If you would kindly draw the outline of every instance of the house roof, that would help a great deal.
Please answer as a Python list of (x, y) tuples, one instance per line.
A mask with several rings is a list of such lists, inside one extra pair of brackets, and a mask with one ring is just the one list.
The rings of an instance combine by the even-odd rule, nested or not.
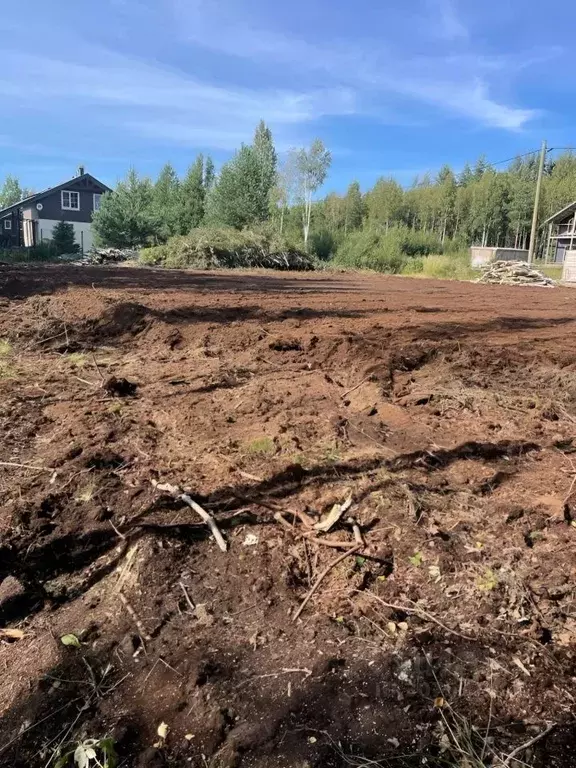
[(576, 210), (576, 201), (574, 201), (556, 213), (551, 216), (543, 222), (544, 225), (556, 223), (561, 222), (572, 213)]
[(0, 217), (5, 214), (10, 212), (17, 208), (24, 207), (34, 203), (55, 192), (65, 189), (70, 185), (76, 182), (80, 179), (87, 178), (91, 180), (98, 185), (102, 187), (106, 191), (112, 191), (109, 187), (101, 182), (89, 173), (85, 173), (67, 180), (60, 184), (29, 196), (5, 208), (0, 210)]

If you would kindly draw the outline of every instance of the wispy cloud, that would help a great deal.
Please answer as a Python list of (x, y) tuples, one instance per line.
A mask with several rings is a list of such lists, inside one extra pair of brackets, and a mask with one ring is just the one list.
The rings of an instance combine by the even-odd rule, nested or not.
[[(519, 130), (537, 114), (536, 110), (518, 107), (494, 96), (491, 85), (509, 62), (499, 57), (485, 57), (472, 51), (451, 55), (450, 49), (444, 49), (436, 55), (418, 56), (401, 44), (395, 45), (393, 39), (377, 46), (372, 39), (358, 40), (353, 44), (336, 40), (328, 46), (255, 25), (232, 2), (216, 5), (208, 0), (172, 0), (179, 19), (181, 33), (193, 44), (228, 56), (239, 57), (268, 68), (281, 65), (313, 82), (335, 83), (354, 90), (361, 111), (363, 105), (373, 115), (375, 102), (381, 106), (384, 121), (391, 115), (390, 100), (398, 97), (433, 106), (449, 115), (473, 120), (488, 127), (510, 130)], [(428, 9), (435, 16), (430, 23), (431, 36), (439, 35), (449, 42), (469, 38), (469, 31), (459, 18), (452, 0), (427, 0)], [(395, 114), (391, 122), (399, 122)]]
[(17, 83), (11, 76), (0, 74), (0, 95), (20, 105), (53, 112), (58, 109), (93, 109), (92, 120), (103, 123), (113, 122), (142, 135), (200, 146), (230, 150), (249, 139), (256, 124), (262, 117), (281, 133), (291, 126), (296, 126), (329, 115), (352, 114), (355, 110), (355, 99), (351, 89), (342, 87), (312, 89), (299, 91), (267, 88), (237, 88), (212, 85), (176, 70), (148, 64), (135, 59), (101, 50), (93, 50), (87, 58), (98, 63), (84, 64), (60, 58), (5, 51), (1, 54), (2, 72), (19, 72)]
[(432, 27), (434, 29), (437, 21), (437, 28), (440, 36), (447, 40), (469, 39), (469, 31), (459, 16), (456, 8), (454, 0), (427, 0), (431, 15)]

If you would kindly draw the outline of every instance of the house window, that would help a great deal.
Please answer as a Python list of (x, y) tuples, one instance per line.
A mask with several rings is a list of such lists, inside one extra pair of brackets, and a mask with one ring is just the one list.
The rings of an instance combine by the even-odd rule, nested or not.
[(95, 193), (93, 196), (93, 210), (97, 212), (100, 208), (101, 196), (101, 194)]
[(63, 210), (80, 210), (80, 197), (79, 192), (69, 191), (61, 191), (61, 206)]
[(6, 218), (5, 220), (4, 218), (4, 230), (11, 230), (12, 228), (12, 221), (10, 218)]

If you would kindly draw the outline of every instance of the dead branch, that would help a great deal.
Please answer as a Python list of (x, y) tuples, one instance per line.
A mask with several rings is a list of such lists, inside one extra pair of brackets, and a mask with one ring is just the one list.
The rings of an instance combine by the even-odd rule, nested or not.
[(151, 637), (147, 631), (133, 608), (123, 593), (119, 591), (119, 597), (128, 612), (132, 618), (138, 629), (143, 639), (147, 641), (151, 641)]
[[(360, 594), (368, 595), (374, 599), (385, 607), (398, 611), (415, 614), (420, 618), (430, 621), (436, 624), (445, 631), (456, 636), (466, 640), (474, 640), (475, 638), (462, 634), (449, 628), (433, 615), (420, 608), (415, 603), (412, 607), (404, 605), (392, 603), (388, 603), (378, 596), (368, 591), (364, 591)], [(360, 593), (360, 590), (352, 590), (355, 592)]]
[(56, 472), (55, 468), (49, 467), (43, 467), (32, 465), (23, 464), (14, 462), (10, 462), (0, 461), (0, 466), (20, 468), (30, 469), (39, 471), (43, 471)]
[(208, 526), (217, 544), (221, 551), (227, 552), (227, 544), (218, 527), (215, 521), (209, 513), (205, 510), (187, 494), (181, 492), (179, 487), (168, 483), (160, 484), (153, 480), (152, 483), (155, 488), (160, 491), (164, 491), (183, 501), (195, 511)]
[(317, 590), (324, 579), (333, 568), (349, 556), (357, 552), (359, 548), (357, 544), (354, 547), (341, 554), (326, 567), (319, 576), (317, 580), (310, 590), (293, 617), (294, 623), (298, 618), (311, 598)]
[(340, 396), (342, 400), (343, 399), (348, 395), (358, 389), (365, 383), (371, 380), (372, 376), (370, 375), (361, 381), (353, 387), (345, 392)]
[(503, 766), (509, 766), (512, 760), (546, 736), (556, 727), (556, 723), (552, 723), (542, 732), (512, 751), (505, 759), (502, 764)]
[(184, 595), (186, 601), (192, 612), (195, 613), (196, 609), (196, 608), (190, 597), (186, 588), (182, 581), (178, 582), (181, 589)]

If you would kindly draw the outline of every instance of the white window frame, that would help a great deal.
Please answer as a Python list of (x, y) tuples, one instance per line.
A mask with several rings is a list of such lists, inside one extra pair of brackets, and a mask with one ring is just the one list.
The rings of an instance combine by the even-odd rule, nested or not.
[[(94, 193), (93, 196), (93, 211), (97, 211), (99, 210), (101, 201), (102, 193)], [(97, 207), (96, 203), (98, 197), (98, 205)]]
[[(80, 194), (78, 191), (70, 190), (61, 190), (61, 206), (62, 210), (80, 211)], [(72, 206), (72, 195), (76, 195), (78, 204), (77, 206)], [(65, 206), (64, 199), (65, 194), (69, 196), (68, 198), (69, 204)]]
[(12, 229), (12, 222), (11, 218), (5, 218), (4, 220), (3, 229), (7, 231), (11, 231)]

